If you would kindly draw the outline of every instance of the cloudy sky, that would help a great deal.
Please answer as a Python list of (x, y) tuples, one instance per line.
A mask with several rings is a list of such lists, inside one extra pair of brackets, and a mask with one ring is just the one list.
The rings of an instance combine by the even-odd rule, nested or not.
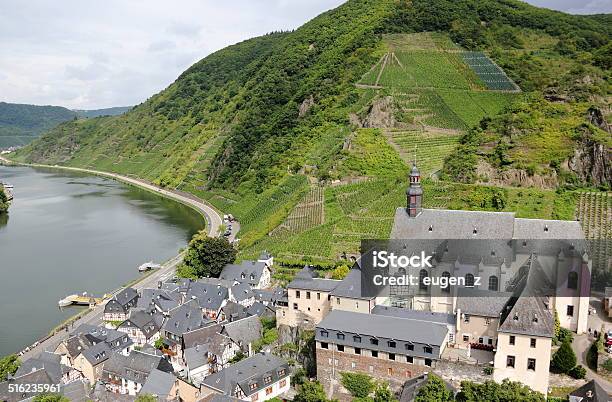
[[(20, 103), (48, 104), (87, 109), (138, 104), (164, 88), (190, 65), (214, 51), (242, 40), (276, 30), (294, 29), (321, 12), (341, 4), (344, 0), (114, 0), (97, 1), (67, 0), (1, 0), (0, 8), (0, 101)], [(612, 12), (612, 0), (529, 0), (531, 4), (577, 13)]]

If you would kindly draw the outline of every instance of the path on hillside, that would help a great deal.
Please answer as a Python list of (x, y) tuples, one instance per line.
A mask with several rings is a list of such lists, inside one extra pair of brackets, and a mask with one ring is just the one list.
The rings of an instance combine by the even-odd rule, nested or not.
[[(30, 164), (14, 162), (0, 155), (0, 163), (11, 165), (60, 169), (86, 173), (106, 177), (145, 189), (182, 203), (195, 209), (206, 217), (208, 232), (210, 236), (219, 236), (223, 221), (222, 217), (217, 211), (200, 199), (192, 195), (174, 190), (170, 190), (159, 187), (140, 179), (134, 178), (113, 173), (104, 172), (88, 169), (37, 164)], [(68, 338), (69, 334), (81, 324), (101, 326), (105, 303), (101, 303), (73, 322), (65, 324), (59, 328), (51, 335), (42, 339), (20, 353), (20, 359), (24, 361), (37, 355), (44, 351), (53, 351), (63, 341)], [(148, 275), (140, 277), (130, 286), (139, 291), (145, 288), (156, 288), (159, 281), (165, 281), (175, 274), (176, 267), (183, 261), (183, 254), (181, 253), (163, 264), (161, 268)], [(238, 222), (234, 222), (229, 240), (234, 240), (239, 230), (240, 226)], [(122, 287), (110, 293), (112, 297), (125, 288)]]

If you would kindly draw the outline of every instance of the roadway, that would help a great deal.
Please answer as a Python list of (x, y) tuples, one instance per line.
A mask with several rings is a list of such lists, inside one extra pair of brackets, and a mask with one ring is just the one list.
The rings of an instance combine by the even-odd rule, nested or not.
[[(53, 168), (90, 174), (109, 178), (145, 189), (182, 203), (195, 209), (206, 218), (209, 236), (219, 236), (223, 220), (222, 216), (211, 206), (195, 196), (170, 189), (165, 189), (140, 179), (117, 174), (81, 168), (35, 164), (16, 163), (0, 155), (0, 162), (10, 165), (16, 165), (32, 167)], [(101, 325), (105, 303), (101, 303), (76, 320), (64, 325), (52, 335), (21, 352), (21, 361), (37, 356), (41, 351), (53, 351), (59, 343), (66, 339), (71, 331), (82, 324)], [(176, 268), (183, 259), (183, 254), (179, 254), (165, 263), (158, 269), (139, 280), (131, 286), (139, 291), (145, 288), (156, 288), (159, 281), (165, 281), (174, 275)], [(229, 241), (234, 240), (240, 228), (239, 222), (235, 222), (232, 226), (232, 231)], [(114, 295), (123, 290), (123, 287), (109, 294)]]

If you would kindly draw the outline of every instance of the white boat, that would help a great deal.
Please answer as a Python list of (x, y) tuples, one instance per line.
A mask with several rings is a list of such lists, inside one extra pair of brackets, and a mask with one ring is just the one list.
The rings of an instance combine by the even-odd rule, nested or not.
[(161, 268), (161, 265), (153, 263), (154, 262), (150, 261), (139, 266), (138, 271), (141, 272), (145, 272), (153, 269), (157, 269)]
[(58, 301), (59, 308), (60, 307), (66, 307), (72, 305), (74, 299), (75, 299), (79, 296), (75, 294), (73, 295), (67, 296), (67, 297)]

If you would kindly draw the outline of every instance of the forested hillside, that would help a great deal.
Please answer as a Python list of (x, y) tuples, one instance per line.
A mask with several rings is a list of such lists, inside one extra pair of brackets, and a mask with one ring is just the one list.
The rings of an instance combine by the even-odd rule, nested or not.
[(31, 142), (43, 133), (55, 127), (61, 123), (79, 118), (89, 118), (101, 116), (114, 116), (122, 114), (129, 110), (129, 107), (121, 107), (93, 110), (70, 110), (66, 108), (57, 106), (42, 106), (23, 104), (16, 104), (0, 102), (0, 148), (7, 148), (13, 146), (21, 146)]
[(222, 211), (234, 214), (241, 220), (241, 255), (253, 255), (265, 248), (287, 259), (333, 261), (341, 254), (355, 252), (360, 238), (388, 236), (395, 207), (403, 204), (406, 166), (416, 157), (427, 175), (425, 204), (430, 207), (515, 211), (521, 217), (574, 219), (576, 195), (565, 190), (594, 185), (604, 187), (611, 185), (609, 113), (610, 31), (609, 16), (574, 16), (530, 6), (516, 0), (351, 0), (338, 8), (323, 14), (294, 31), (275, 33), (242, 42), (210, 55), (184, 72), (170, 87), (121, 116), (65, 122), (13, 156), (17, 160), (79, 166), (131, 174), (203, 197)]
[(1, 214), (5, 213), (8, 209), (9, 203), (4, 189), (2, 185), (0, 183), (0, 214)]

